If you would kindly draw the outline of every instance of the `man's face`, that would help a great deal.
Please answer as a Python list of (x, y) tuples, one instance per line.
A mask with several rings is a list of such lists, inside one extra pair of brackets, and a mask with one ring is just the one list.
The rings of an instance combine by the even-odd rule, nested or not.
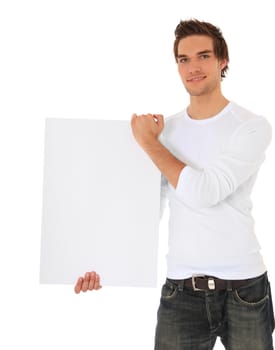
[(192, 35), (180, 40), (178, 47), (178, 58), (177, 56), (178, 70), (183, 83), (190, 96), (201, 96), (209, 94), (220, 88), (221, 78), (221, 71), (227, 64), (226, 60), (219, 61), (215, 55), (213, 49), (213, 43), (212, 38), (202, 35)]

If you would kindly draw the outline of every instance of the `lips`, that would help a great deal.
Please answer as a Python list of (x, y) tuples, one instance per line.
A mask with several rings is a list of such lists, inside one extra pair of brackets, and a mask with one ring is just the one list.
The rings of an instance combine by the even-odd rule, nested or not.
[(189, 82), (194, 82), (203, 80), (203, 79), (207, 77), (205, 76), (199, 75), (201, 76), (197, 76), (191, 77), (188, 79), (186, 80)]

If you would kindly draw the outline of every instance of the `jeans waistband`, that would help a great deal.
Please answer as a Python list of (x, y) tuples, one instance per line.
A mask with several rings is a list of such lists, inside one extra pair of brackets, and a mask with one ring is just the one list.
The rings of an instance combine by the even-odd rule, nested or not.
[(251, 285), (261, 279), (267, 278), (267, 271), (261, 275), (254, 278), (245, 279), (239, 280), (231, 280), (221, 279), (217, 277), (213, 276), (201, 275), (194, 275), (191, 277), (186, 279), (178, 280), (167, 278), (167, 281), (177, 285), (179, 289), (187, 288), (191, 288), (195, 291), (213, 291), (226, 290), (230, 291), (242, 287)]

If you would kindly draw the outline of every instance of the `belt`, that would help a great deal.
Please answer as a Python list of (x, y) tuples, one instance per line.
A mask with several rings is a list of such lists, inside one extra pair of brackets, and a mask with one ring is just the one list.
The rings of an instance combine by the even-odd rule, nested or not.
[[(238, 288), (247, 284), (252, 280), (255, 278), (250, 279), (240, 280), (226, 280), (217, 278), (217, 277), (201, 275), (193, 275), (192, 277), (187, 279), (181, 280), (183, 285), (186, 287), (192, 288), (195, 291), (221, 290), (233, 290)], [(180, 282), (178, 279), (176, 283)], [(175, 281), (177, 280), (173, 280), (171, 281)]]

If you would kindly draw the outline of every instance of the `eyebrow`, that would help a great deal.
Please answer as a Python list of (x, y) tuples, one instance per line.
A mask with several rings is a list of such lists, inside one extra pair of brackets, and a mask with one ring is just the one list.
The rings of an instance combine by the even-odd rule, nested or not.
[[(213, 50), (202, 50), (204, 51), (199, 51), (197, 54), (197, 56), (204, 54), (211, 53), (213, 53)], [(176, 57), (179, 58), (184, 58), (188, 57), (188, 56), (184, 54), (180, 54)]]

